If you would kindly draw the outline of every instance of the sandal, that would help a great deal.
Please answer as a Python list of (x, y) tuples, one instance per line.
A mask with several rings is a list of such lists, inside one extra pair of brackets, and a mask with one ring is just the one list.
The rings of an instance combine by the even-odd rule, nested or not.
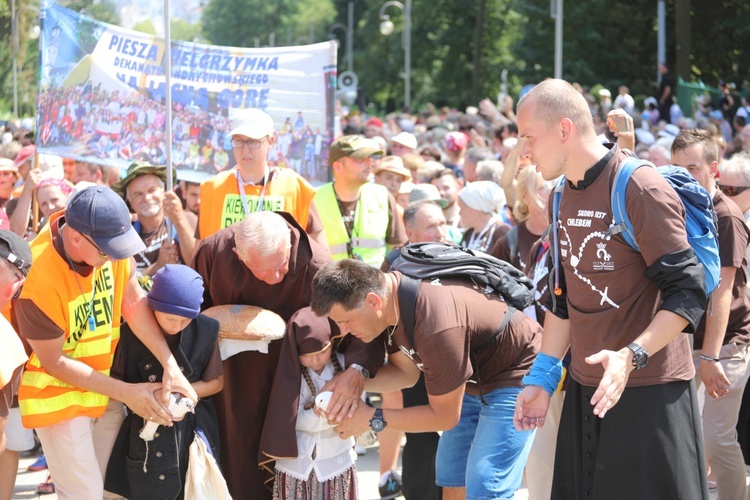
[(49, 476), (45, 482), (39, 484), (36, 491), (38, 495), (42, 495), (53, 494), (56, 492), (54, 483), (51, 479), (51, 476)]

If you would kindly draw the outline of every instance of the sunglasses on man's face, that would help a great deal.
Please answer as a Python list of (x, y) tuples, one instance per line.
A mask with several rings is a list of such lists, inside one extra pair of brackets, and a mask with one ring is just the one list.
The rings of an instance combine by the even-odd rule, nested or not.
[(718, 188), (726, 195), (732, 197), (736, 196), (749, 189), (750, 189), (750, 186), (731, 186), (720, 184), (718, 184)]
[(100, 254), (100, 258), (107, 258), (107, 254), (91, 239), (86, 235), (82, 233), (81, 234), (86, 241), (92, 245), (99, 253)]

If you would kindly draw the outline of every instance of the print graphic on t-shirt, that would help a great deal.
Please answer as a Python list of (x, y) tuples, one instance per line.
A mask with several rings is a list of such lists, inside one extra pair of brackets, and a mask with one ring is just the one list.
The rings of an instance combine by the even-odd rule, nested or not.
[[(611, 256), (606, 250), (606, 246), (610, 239), (609, 234), (599, 231), (593, 231), (586, 236), (581, 243), (576, 256), (573, 250), (573, 245), (566, 227), (560, 220), (559, 222), (565, 239), (570, 249), (570, 263), (574, 271), (574, 275), (591, 287), (592, 290), (601, 296), (600, 305), (606, 302), (619, 309), (619, 305), (611, 300), (608, 296), (608, 286), (603, 291), (598, 289), (591, 280), (579, 273), (578, 266), (588, 243), (594, 238), (599, 238), (604, 241), (597, 244), (596, 258), (602, 260), (594, 260), (592, 267), (594, 270), (614, 270), (614, 262), (611, 261)], [(590, 219), (588, 225), (584, 226), (580, 223), (576, 224), (578, 227), (590, 227)], [(602, 266), (597, 269), (597, 265)], [(575, 219), (577, 222), (581, 219)]]
[(424, 366), (422, 362), (418, 362), (415, 358), (415, 355), (417, 355), (416, 351), (413, 349), (408, 349), (403, 345), (399, 345), (399, 349), (411, 360), (413, 361), (420, 370), (421, 371), (423, 371), (423, 366)]

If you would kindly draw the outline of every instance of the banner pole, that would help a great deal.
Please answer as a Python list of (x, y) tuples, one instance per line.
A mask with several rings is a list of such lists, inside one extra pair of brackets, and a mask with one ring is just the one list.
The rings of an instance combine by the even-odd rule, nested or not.
[[(165, 82), (166, 88), (165, 117), (166, 161), (166, 166), (167, 170), (166, 181), (166, 191), (172, 191), (173, 187), (172, 183), (173, 177), (172, 150), (173, 145), (172, 130), (172, 103), (171, 80), (171, 36), (170, 25), (169, 0), (164, 0), (164, 39), (165, 49), (164, 60)], [(167, 219), (167, 226), (168, 242), (173, 243), (173, 235), (172, 222)]]

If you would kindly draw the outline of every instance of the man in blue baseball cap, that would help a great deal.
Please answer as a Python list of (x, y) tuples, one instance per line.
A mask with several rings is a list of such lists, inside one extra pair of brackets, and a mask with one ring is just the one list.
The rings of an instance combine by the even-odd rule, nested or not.
[[(121, 401), (142, 418), (170, 426), (172, 418), (166, 408), (170, 392), (180, 392), (196, 402), (195, 392), (185, 378), (162, 335), (135, 276), (131, 256), (144, 249), (143, 242), (131, 225), (128, 208), (121, 197), (106, 186), (94, 186), (83, 189), (71, 198), (67, 208), (51, 217), (48, 226), (30, 243), (35, 266), (30, 270), (20, 296), (14, 303), (20, 334), (27, 340), (33, 351), (21, 381), (19, 400), (24, 427), (36, 429), (45, 450), (50, 473), (54, 477), (58, 496), (62, 498), (102, 498), (103, 476), (116, 434), (123, 417)], [(109, 377), (114, 351), (119, 339), (121, 318), (125, 319), (136, 335), (150, 350), (164, 370), (162, 383), (129, 384)], [(162, 388), (159, 400), (152, 393)]]

